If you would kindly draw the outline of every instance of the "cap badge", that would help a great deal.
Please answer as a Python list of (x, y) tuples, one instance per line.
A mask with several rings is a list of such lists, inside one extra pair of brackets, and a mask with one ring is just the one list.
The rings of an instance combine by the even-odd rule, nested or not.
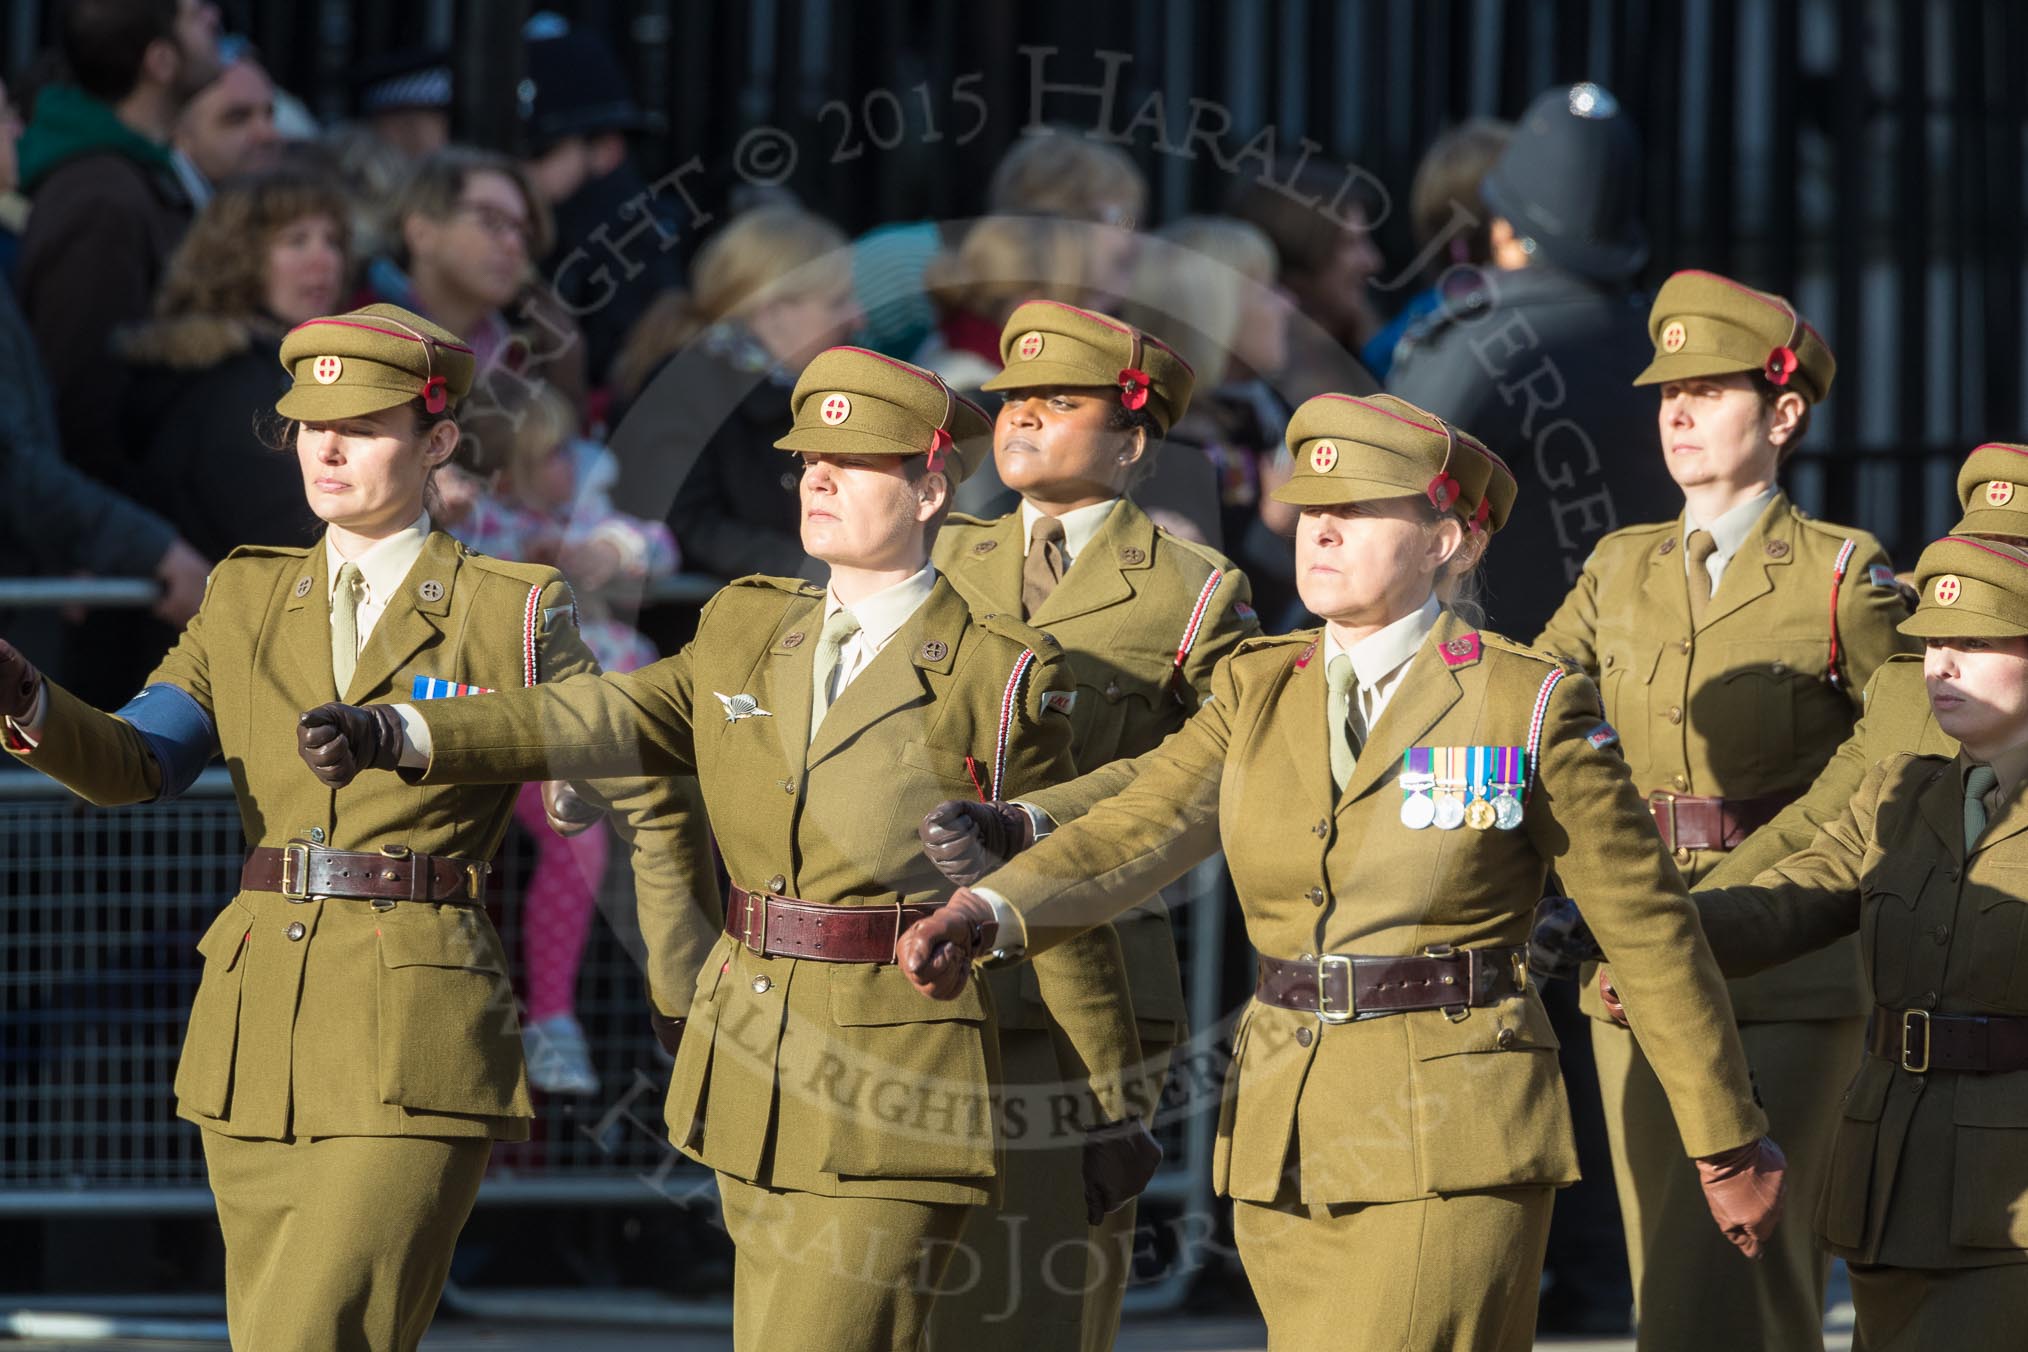
[(341, 358), (335, 355), (325, 355), (317, 358), (312, 366), (312, 375), (319, 384), (330, 385), (340, 380), (343, 370), (343, 364)]
[(1661, 336), (1661, 346), (1665, 352), (1672, 353), (1680, 351), (1688, 340), (1686, 326), (1680, 321), (1672, 321), (1663, 328)]
[(1956, 575), (1946, 574), (1937, 578), (1934, 590), (1934, 599), (1939, 605), (1948, 606), (1955, 604), (1961, 594), (1961, 581)]
[(1128, 366), (1119, 372), (1117, 379), (1121, 392), (1121, 403), (1129, 411), (1138, 411), (1148, 403), (1151, 379), (1145, 372)]
[(1769, 355), (1764, 373), (1769, 381), (1778, 386), (1786, 386), (1792, 376), (1799, 367), (1799, 360), (1795, 352), (1785, 344), (1775, 348)]
[(1985, 496), (1988, 506), (2001, 507), (2008, 505), (2014, 495), (2015, 485), (2007, 481), (1991, 481), (1987, 486)]
[(820, 405), (819, 411), (822, 422), (829, 426), (837, 426), (844, 423), (850, 417), (851, 405), (849, 398), (843, 394), (834, 393), (825, 396)]
[(1320, 474), (1329, 474), (1338, 462), (1339, 454), (1335, 444), (1329, 441), (1319, 441), (1312, 448), (1309, 459), (1312, 470)]
[(1044, 347), (1044, 335), (1038, 331), (1031, 331), (1021, 336), (1016, 345), (1016, 353), (1022, 360), (1032, 360), (1040, 356)]

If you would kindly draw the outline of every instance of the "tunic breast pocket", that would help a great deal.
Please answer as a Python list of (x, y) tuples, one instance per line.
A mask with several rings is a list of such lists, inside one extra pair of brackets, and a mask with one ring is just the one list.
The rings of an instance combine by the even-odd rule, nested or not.
[(237, 1042), (244, 956), (253, 916), (236, 902), (226, 905), (195, 946), (205, 961), (174, 1083), (174, 1092), (181, 1105), (208, 1119), (224, 1116), (230, 1096)]
[(1901, 1003), (1908, 994), (1908, 975), (1913, 948), (1919, 933), (1919, 905), (1933, 866), (1922, 860), (1881, 854), (1862, 867), (1861, 878), (1863, 944), (1876, 1000), (1883, 1004)]
[(1661, 650), (1660, 644), (1630, 635), (1603, 638), (1598, 682), (1606, 719), (1621, 728), (1641, 728), (1649, 717), (1649, 692)]
[(1969, 994), (1981, 1007), (2004, 1013), (2028, 1013), (2028, 868), (2021, 865), (1999, 865), (1981, 861), (1974, 866), (1975, 877), (1968, 880), (1965, 899), (1975, 910), (1968, 971)]
[(1168, 708), (1181, 709), (1168, 683), (1169, 670), (1160, 660), (1127, 652), (1110, 657), (1102, 665), (1086, 661), (1077, 668), (1078, 694), (1072, 717), (1074, 754), (1081, 769), (1097, 768), (1125, 754), (1137, 754), (1150, 734), (1146, 731), (1166, 714)]
[(498, 938), (484, 918), (469, 908), (408, 903), (384, 915), (377, 926), (380, 969), (376, 974), (378, 1078), (382, 1102), (421, 1111), (488, 1116), (529, 1116), (532, 1111), (525, 1080), (515, 1002)]
[(1826, 758), (1845, 734), (1840, 722), (1850, 721), (1843, 698), (1824, 679), (1828, 653), (1826, 642), (1757, 644), (1743, 651), (1722, 650), (1716, 663), (1715, 700), (1701, 693), (1693, 700), (1692, 720), (1718, 740), (1746, 749), (1768, 775), (1793, 774), (1798, 754)]

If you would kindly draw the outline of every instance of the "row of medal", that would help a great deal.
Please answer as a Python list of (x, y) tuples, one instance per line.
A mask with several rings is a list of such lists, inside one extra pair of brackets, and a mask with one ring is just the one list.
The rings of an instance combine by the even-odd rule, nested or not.
[(1516, 830), (1523, 822), (1522, 796), (1527, 784), (1527, 753), (1522, 747), (1423, 747), (1409, 747), (1404, 753), (1400, 781), (1403, 793), (1401, 820), (1407, 828), (1419, 830), (1432, 826), (1449, 831), (1467, 825), (1474, 829)]

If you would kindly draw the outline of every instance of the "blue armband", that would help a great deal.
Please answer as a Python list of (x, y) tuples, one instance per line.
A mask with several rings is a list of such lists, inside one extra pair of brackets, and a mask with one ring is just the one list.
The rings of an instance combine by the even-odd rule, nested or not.
[(155, 801), (173, 799), (189, 788), (219, 748), (215, 724), (209, 713), (187, 692), (174, 684), (160, 683), (146, 687), (116, 713), (138, 732), (159, 766), (162, 787)]

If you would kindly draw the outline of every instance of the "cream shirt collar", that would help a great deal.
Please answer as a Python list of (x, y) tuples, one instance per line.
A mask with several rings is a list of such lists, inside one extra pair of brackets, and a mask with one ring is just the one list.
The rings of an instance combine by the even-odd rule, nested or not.
[[(1058, 518), (1066, 534), (1062, 546), (1066, 569), (1091, 541), (1109, 518), (1120, 500), (1115, 498), (1063, 513)], [(1044, 513), (1024, 499), (1020, 508), (1024, 558), (1029, 550), (1034, 524)]]
[(1390, 677), (1402, 671), (1420, 648), (1442, 613), (1441, 603), (1433, 593), (1418, 610), (1393, 622), (1354, 644), (1348, 652), (1339, 644), (1329, 626), (1325, 627), (1324, 654), (1326, 671), (1333, 657), (1343, 654), (1350, 656), (1356, 681), (1361, 690), (1374, 691)]
[[(926, 564), (921, 570), (881, 591), (860, 600), (848, 608), (859, 623), (860, 629), (847, 644), (862, 644), (875, 653), (883, 647), (928, 599), (938, 577), (933, 565)], [(848, 609), (827, 587), (824, 615), (826, 621), (839, 610)]]
[(1687, 549), (1689, 533), (1702, 528), (1711, 534), (1715, 547), (1707, 562), (1707, 570), (1715, 588), (1726, 566), (1742, 545), (1779, 491), (1778, 487), (1772, 486), (1763, 493), (1729, 510), (1708, 525), (1696, 521), (1686, 507), (1683, 517), (1681, 542), (1685, 550), (1685, 567), (1687, 576), (1689, 562)]
[[(405, 579), (419, 558), (432, 528), (429, 514), (425, 510), (407, 527), (380, 541), (351, 561), (357, 565), (365, 583), (368, 603), (383, 605)], [(327, 602), (335, 593), (338, 572), (346, 560), (336, 550), (327, 533), (325, 543), (327, 558)]]

